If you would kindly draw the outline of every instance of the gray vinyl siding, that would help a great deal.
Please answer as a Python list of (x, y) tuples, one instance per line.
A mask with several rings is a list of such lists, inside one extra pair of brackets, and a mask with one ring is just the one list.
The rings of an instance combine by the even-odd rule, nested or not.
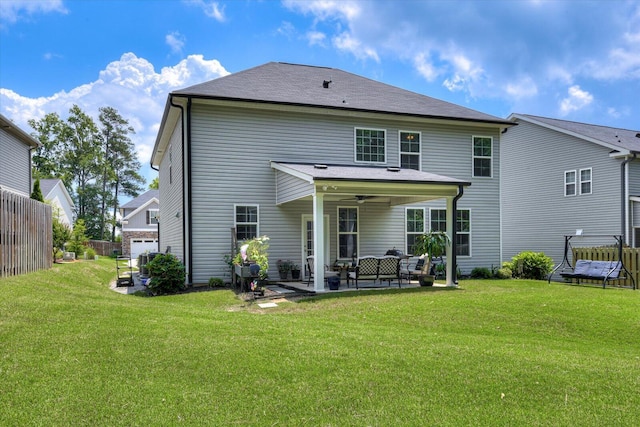
[[(166, 251), (167, 247), (171, 246), (171, 252), (181, 260), (185, 262), (185, 251), (183, 243), (185, 214), (183, 207), (183, 166), (184, 160), (182, 142), (182, 121), (179, 120), (171, 137), (171, 141), (161, 162), (159, 175), (160, 227), (159, 245), (162, 252)], [(169, 166), (171, 162), (171, 180)]]
[(313, 185), (308, 182), (288, 174), (276, 171), (276, 185), (277, 203), (280, 204), (292, 201), (302, 197), (312, 195), (314, 190)]
[[(206, 283), (210, 277), (228, 277), (228, 269), (223, 260), (225, 254), (230, 254), (230, 231), (234, 224), (234, 205), (259, 205), (259, 233), (270, 237), (270, 277), (276, 277), (275, 263), (279, 259), (292, 259), (302, 265), (302, 215), (312, 215), (312, 204), (307, 199), (276, 205), (276, 172), (270, 166), (270, 161), (304, 162), (336, 164), (354, 164), (354, 127), (386, 129), (387, 166), (397, 166), (399, 162), (398, 129), (422, 132), (423, 170), (473, 182), (458, 205), (462, 208), (473, 208), (473, 257), (458, 261), (468, 270), (474, 265), (476, 255), (480, 266), (488, 266), (499, 261), (499, 130), (461, 125), (456, 127), (428, 124), (417, 121), (412, 125), (383, 118), (379, 120), (319, 115), (281, 113), (272, 111), (212, 107), (193, 101), (191, 134), (193, 185), (192, 209), (193, 219), (193, 284)], [(336, 259), (338, 206), (358, 206), (360, 214), (360, 254), (383, 254), (392, 247), (403, 248), (405, 244), (404, 206), (390, 208), (382, 204), (366, 203), (359, 205), (350, 200), (338, 202), (325, 202), (324, 211), (329, 217), (331, 261)], [(486, 135), (494, 137), (493, 178), (471, 179), (471, 135)], [(165, 200), (163, 195), (161, 206), (164, 213)]]
[(29, 146), (21, 141), (13, 135), (5, 131), (0, 129), (0, 185), (28, 195), (31, 193), (31, 168)]
[[(128, 219), (128, 223), (125, 228), (126, 229), (146, 230), (153, 231), (157, 230), (157, 224), (147, 224), (147, 210), (159, 210), (159, 204), (155, 202), (151, 203), (145, 208), (130, 218)], [(132, 213), (136, 209), (126, 209), (124, 213), (126, 216)]]
[[(562, 260), (564, 245), (564, 235), (575, 234), (577, 229), (582, 229), (585, 234), (620, 234), (621, 218), (620, 161), (609, 157), (609, 149), (587, 141), (526, 122), (518, 121), (519, 125), (511, 128), (502, 136), (502, 210), (503, 260), (509, 260), (519, 252), (527, 250), (545, 253), (558, 263)], [(569, 196), (564, 195), (565, 171), (575, 170), (579, 178), (579, 171), (586, 168), (592, 168), (592, 194)], [(603, 244), (603, 240), (590, 242), (584, 237), (581, 242)]]
[(640, 197), (640, 159), (628, 163), (629, 173), (629, 194), (632, 196), (636, 196)]

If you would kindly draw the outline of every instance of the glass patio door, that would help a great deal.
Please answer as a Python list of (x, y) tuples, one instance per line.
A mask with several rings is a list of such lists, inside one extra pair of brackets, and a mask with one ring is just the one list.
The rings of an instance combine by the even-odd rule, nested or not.
[[(305, 267), (305, 279), (309, 274), (306, 263), (306, 258), (309, 256), (314, 255), (314, 223), (312, 215), (303, 215), (302, 220), (302, 245), (303, 251), (302, 256)], [(324, 215), (324, 250), (325, 264), (330, 264), (329, 238), (330, 234), (329, 225), (329, 215)]]

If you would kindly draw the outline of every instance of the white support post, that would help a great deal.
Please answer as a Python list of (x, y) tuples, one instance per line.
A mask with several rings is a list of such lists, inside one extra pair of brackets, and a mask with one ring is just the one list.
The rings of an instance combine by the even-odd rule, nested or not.
[(324, 194), (315, 192), (313, 198), (313, 214), (314, 228), (313, 232), (314, 254), (314, 292), (325, 292), (324, 283), (325, 279), (324, 274), (324, 267), (325, 263), (324, 254), (324, 214), (323, 209), (324, 205), (323, 198)]
[(454, 228), (456, 225), (456, 221), (454, 213), (454, 197), (446, 197), (446, 232), (448, 236), (452, 239), (452, 244), (447, 245), (446, 252), (447, 263), (446, 264), (446, 286), (454, 286), (453, 277), (453, 272), (455, 267), (452, 262), (453, 248), (453, 240)]

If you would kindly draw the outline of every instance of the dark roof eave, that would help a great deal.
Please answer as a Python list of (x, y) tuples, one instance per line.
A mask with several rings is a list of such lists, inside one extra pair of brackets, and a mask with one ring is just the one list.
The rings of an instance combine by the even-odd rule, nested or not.
[(257, 100), (242, 98), (216, 96), (188, 93), (177, 91), (170, 94), (172, 96), (196, 99), (203, 99), (240, 102), (263, 104), (282, 105), (300, 107), (307, 107), (340, 111), (350, 111), (381, 114), (394, 115), (408, 117), (416, 117), (430, 119), (454, 121), (477, 123), (495, 124), (507, 127), (512, 127), (518, 124), (508, 120), (491, 120), (444, 116), (419, 114), (413, 113), (405, 113), (389, 111), (344, 107), (340, 107), (312, 104), (283, 102), (279, 101)]

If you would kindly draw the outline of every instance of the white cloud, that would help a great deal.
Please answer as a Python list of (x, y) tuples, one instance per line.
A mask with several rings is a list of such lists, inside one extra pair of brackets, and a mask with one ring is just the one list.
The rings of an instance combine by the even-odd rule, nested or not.
[(506, 94), (516, 99), (532, 97), (538, 94), (538, 90), (537, 86), (533, 80), (530, 76), (525, 76), (514, 82), (507, 83), (504, 89)]
[(283, 21), (280, 26), (277, 30), (277, 33), (284, 36), (288, 38), (291, 38), (296, 32), (294, 25), (290, 22), (286, 21)]
[(186, 41), (185, 37), (177, 31), (173, 32), (165, 36), (165, 41), (171, 49), (172, 53), (181, 54)]
[(362, 44), (358, 39), (352, 37), (350, 33), (345, 32), (336, 36), (332, 39), (333, 43), (338, 49), (347, 51), (353, 54), (357, 59), (365, 59), (369, 58), (379, 62), (380, 60), (376, 50), (370, 47), (364, 46)]
[(434, 66), (433, 62), (428, 60), (427, 56), (423, 53), (418, 53), (414, 58), (413, 62), (415, 67), (422, 76), (429, 82), (433, 82), (437, 77), (440, 73), (438, 69)]
[(229, 74), (217, 60), (205, 60), (202, 55), (190, 55), (173, 66), (164, 67), (157, 73), (150, 62), (131, 53), (124, 53), (120, 59), (108, 64), (95, 81), (77, 87), (68, 92), (61, 91), (46, 97), (31, 98), (25, 97), (9, 89), (0, 88), (0, 102), (2, 114), (13, 120), (25, 131), (31, 132), (28, 119), (40, 119), (49, 113), (55, 112), (65, 119), (72, 105), (76, 104), (97, 121), (99, 107), (110, 106), (117, 109), (121, 116), (129, 121), (136, 131), (132, 139), (135, 142), (140, 162), (144, 165), (148, 164), (168, 94), (172, 91)]
[(185, 0), (185, 3), (193, 5), (201, 8), (206, 16), (210, 17), (220, 22), (226, 22), (226, 17), (224, 11), (225, 7), (223, 6), (221, 7), (218, 2), (207, 2), (203, 0)]
[(361, 4), (355, 1), (339, 0), (285, 0), (283, 3), (285, 7), (305, 13), (310, 13), (321, 20), (336, 19), (344, 19), (348, 21), (356, 19), (361, 14)]
[(65, 14), (68, 13), (61, 0), (2, 0), (0, 3), (0, 21), (3, 22), (13, 23), (24, 17), (23, 14), (32, 15), (38, 13), (45, 13), (56, 12)]
[(561, 100), (560, 105), (560, 114), (564, 116), (574, 111), (578, 111), (592, 103), (593, 97), (590, 93), (581, 89), (578, 85), (573, 85), (568, 90), (568, 97)]
[(311, 31), (307, 32), (306, 37), (309, 43), (309, 45), (317, 45), (324, 46), (324, 41), (325, 43), (326, 36), (324, 33), (317, 31)]

